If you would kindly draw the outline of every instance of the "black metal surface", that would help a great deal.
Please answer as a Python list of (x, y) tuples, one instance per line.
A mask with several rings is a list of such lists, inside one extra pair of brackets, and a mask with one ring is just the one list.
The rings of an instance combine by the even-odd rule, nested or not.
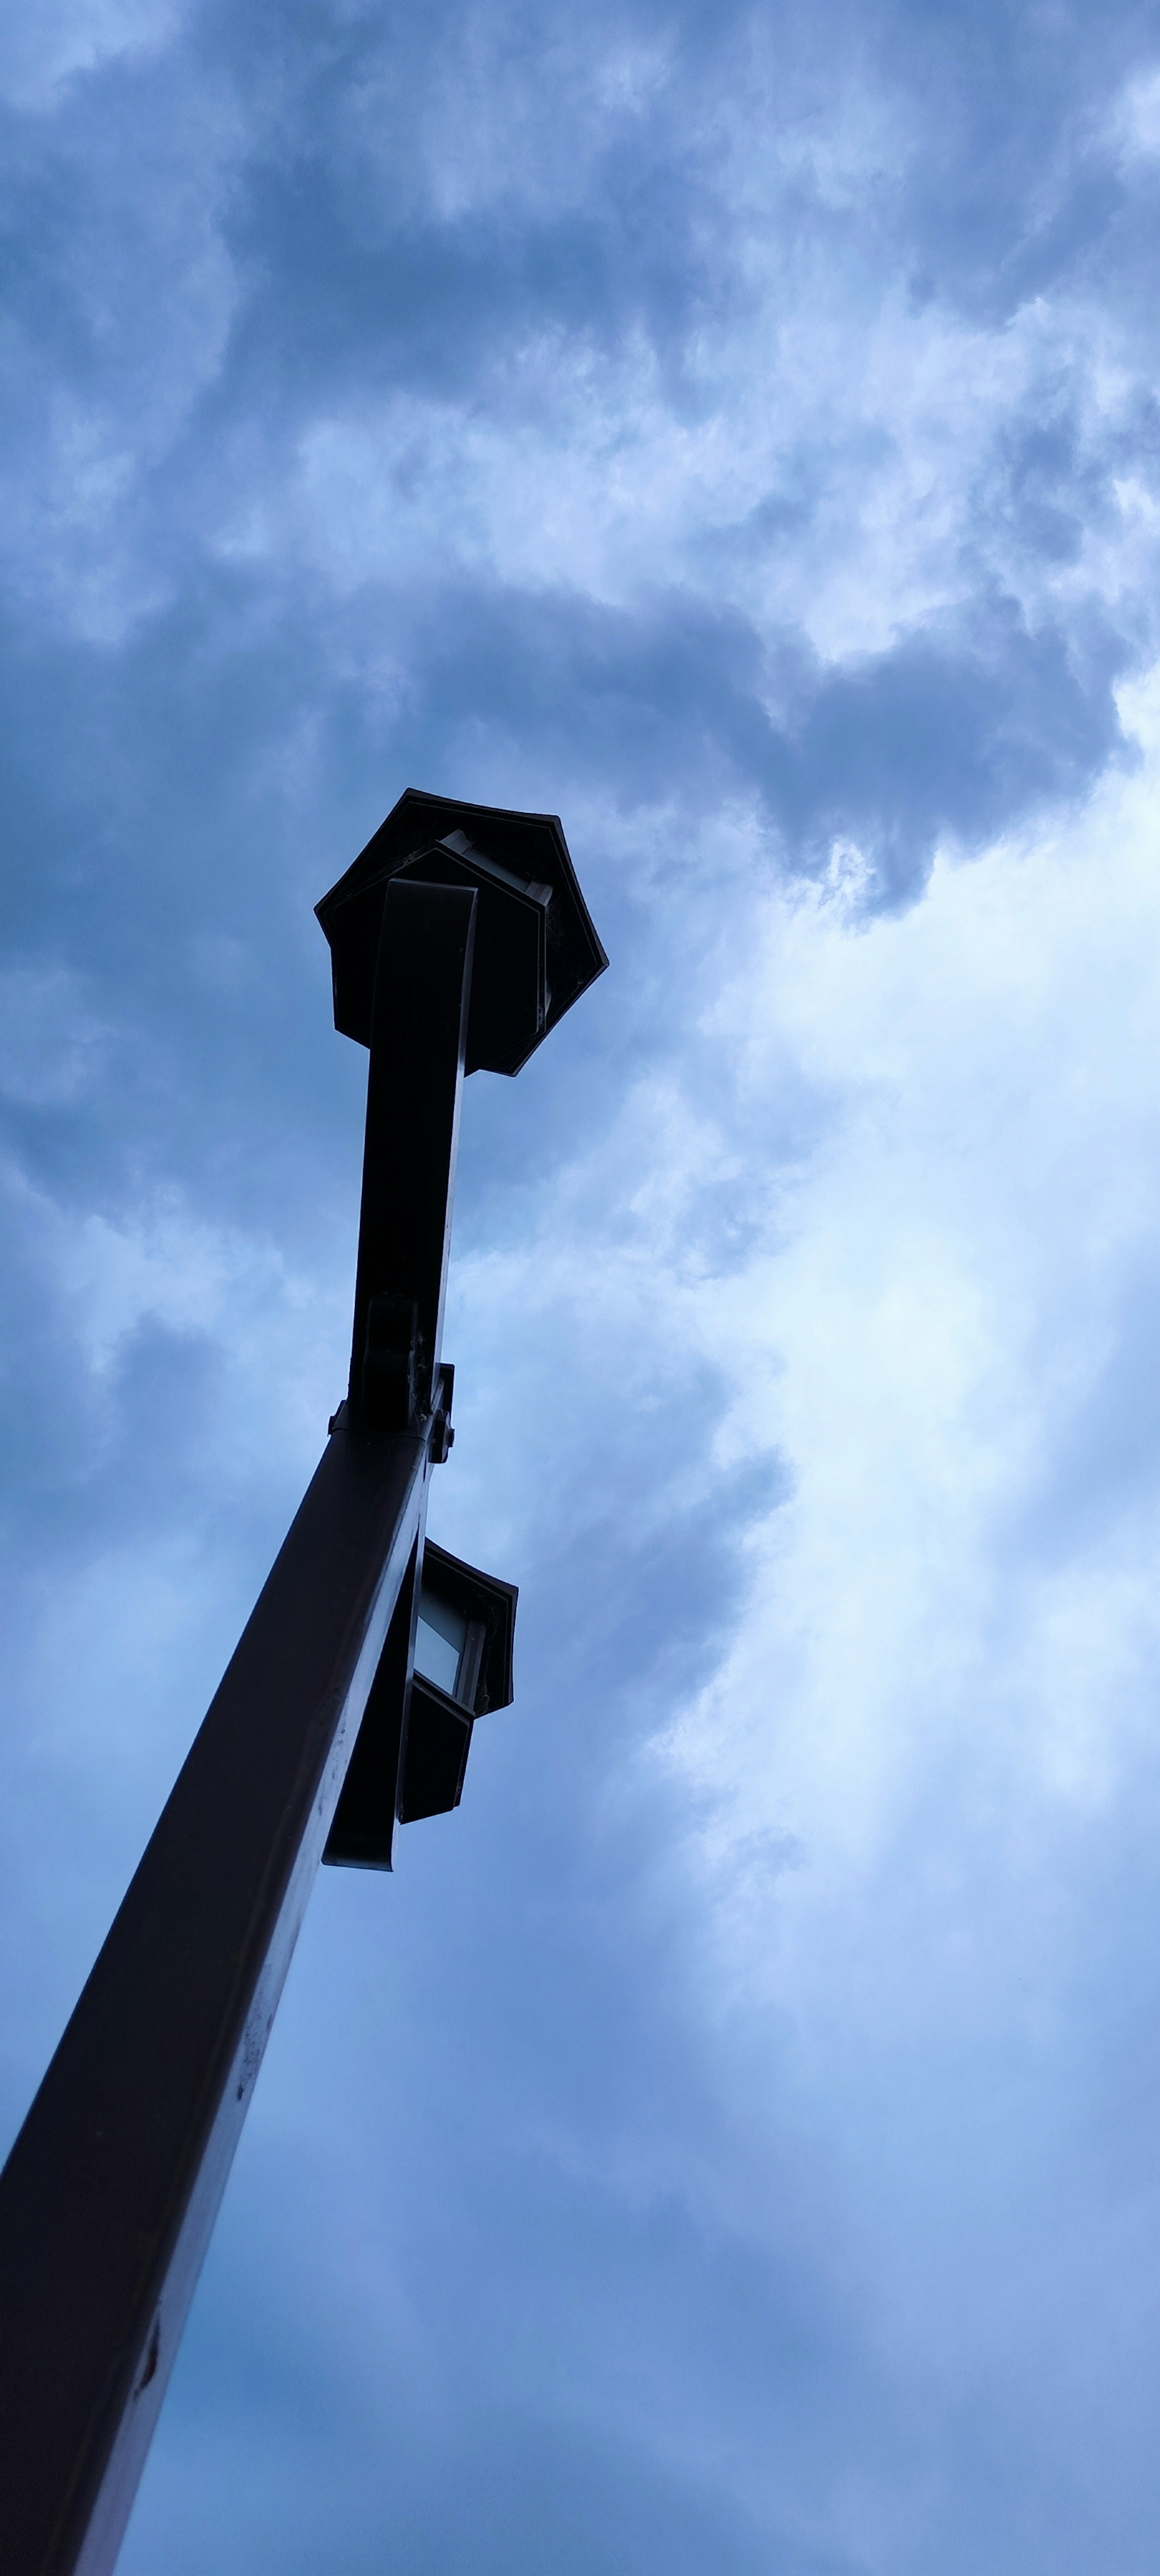
[[(477, 969), (482, 1027), (542, 1031), (606, 962), (579, 894), (558, 822), (406, 796), (382, 830), (363, 948), (357, 948), (358, 1036), (371, 1048), (350, 1390), (330, 1425), (333, 1434), (0, 2178), (0, 2576), (110, 2576), (319, 1860), (389, 1868), (395, 1820), (456, 1804), (475, 1712), (510, 1700), (515, 1589), (426, 1544), (429, 1579), (474, 1622), (459, 1670), (470, 1706), (420, 1678), (409, 1695), (430, 1468), (448, 1456), (453, 1372), (439, 1354), (477, 920), (490, 923)], [(551, 901), (456, 853), (401, 876), (395, 867), (470, 817), (521, 865), (537, 855)], [(333, 914), (363, 867), (362, 859), (319, 908), (339, 968)]]
[[(401, 872), (436, 867), (479, 890), (478, 958), (466, 1055), (467, 1072), (480, 1067), (513, 1074), (608, 962), (581, 893), (559, 818), (481, 806), (408, 789), (357, 859), (315, 908), (331, 948), (336, 1028), (365, 1044), (369, 1040), (380, 913), (386, 884)], [(533, 961), (536, 984), (529, 982), (528, 961)]]
[(351, 1423), (336, 1430), (177, 1782), (0, 2180), (0, 2564), (6, 2576), (104, 2576), (113, 2566), (388, 1622), (420, 1532), (427, 1446), (418, 1434), (382, 1438)]
[(456, 886), (476, 893), (478, 900), (476, 959), (466, 1045), (466, 1069), (513, 1070), (532, 1051), (544, 1031), (547, 1011), (547, 928), (552, 897), (549, 886), (527, 885), (464, 844), (462, 850), (441, 844), (406, 859), (392, 878), (379, 877), (350, 894), (334, 911), (331, 930), (336, 996), (336, 1022), (345, 1034), (360, 1036), (366, 1029), (368, 961), (375, 960), (386, 886), (419, 882)]
[[(349, 1401), (176, 1785), (0, 2180), (0, 2568), (5, 2576), (108, 2576), (115, 2559), (313, 1878), (331, 1827), (347, 1766), (388, 1633), (409, 1638), (431, 1460), (444, 1455), (450, 1372), (437, 1376), (438, 1413), (425, 1408), (441, 1327), (476, 897), (467, 890), (407, 885), (391, 891), (370, 1065), (356, 1320), (360, 1399), (371, 1304), (382, 1295), (389, 1325), (402, 1306), (417, 1322), (421, 1364), (391, 1378), (389, 1334), (371, 1348), (371, 1425)], [(405, 1693), (398, 1692), (390, 1805), (400, 1801)]]
[(409, 1730), (408, 1710), (415, 1637), (417, 1544), (412, 1554), (373, 1680), (322, 1858), (325, 1863), (386, 1870), (391, 1869), (394, 1831), (400, 1815)]
[(472, 1713), (478, 1715), (510, 1706), (514, 1693), (513, 1673), (514, 1631), (519, 1587), (469, 1564), (427, 1538), (424, 1552), (423, 1583), (448, 1600), (470, 1620), (482, 1622), (484, 1630), (483, 1652), (472, 1694)]
[(351, 1411), (384, 1428), (404, 1427), (416, 1408), (428, 1411), (441, 1339), (477, 903), (473, 889), (401, 882), (385, 889), (373, 1010), (349, 1399)]
[(416, 1672), (411, 1681), (401, 1819), (404, 1824), (451, 1812), (459, 1805), (473, 1729), (472, 1713), (426, 1677)]
[[(510, 1705), (513, 1695), (513, 1650), (518, 1588), (467, 1563), (425, 1538), (422, 1580), (482, 1631), (467, 1703), (414, 1670), (414, 1614), (409, 1610), (406, 1634), (392, 1632), (372, 1689), (324, 1859), (371, 1868), (391, 1868), (395, 1819), (403, 1824), (451, 1812), (460, 1802), (475, 1716)], [(400, 1745), (403, 1750), (402, 1782), (397, 1807), (392, 1802)]]
[[(472, 887), (478, 902), (476, 964), (467, 1037), (466, 1068), (506, 1071), (523, 1063), (544, 1034), (550, 993), (547, 977), (548, 929), (553, 899), (551, 886), (524, 881), (486, 857), (458, 832), (440, 844), (406, 860), (394, 882), (415, 881)], [(378, 888), (372, 886), (351, 902), (371, 903), (378, 899)]]

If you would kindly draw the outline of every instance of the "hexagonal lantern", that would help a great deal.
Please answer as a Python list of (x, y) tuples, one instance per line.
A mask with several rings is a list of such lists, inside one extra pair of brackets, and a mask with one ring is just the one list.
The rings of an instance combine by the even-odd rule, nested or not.
[(559, 817), (475, 805), (408, 788), (356, 860), (315, 908), (331, 950), (336, 1029), (368, 1046), (385, 887), (394, 877), (474, 887), (478, 896), (475, 959), (467, 1037), (466, 1072), (481, 1068), (513, 1075), (608, 962), (580, 890)]

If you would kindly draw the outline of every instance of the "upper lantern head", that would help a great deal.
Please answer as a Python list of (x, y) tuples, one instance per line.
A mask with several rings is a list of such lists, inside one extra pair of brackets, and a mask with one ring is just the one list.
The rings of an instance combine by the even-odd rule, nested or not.
[(477, 895), (476, 928), (465, 1067), (515, 1074), (549, 1031), (609, 962), (582, 897), (559, 818), (486, 807), (408, 789), (351, 867), (315, 908), (332, 954), (335, 1023), (338, 1030), (369, 1046), (385, 887), (394, 876), (475, 888)]

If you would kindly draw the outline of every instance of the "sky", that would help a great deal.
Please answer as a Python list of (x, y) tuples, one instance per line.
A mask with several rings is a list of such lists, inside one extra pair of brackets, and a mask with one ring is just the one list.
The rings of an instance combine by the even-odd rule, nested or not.
[(611, 967), (518, 1077), (467, 1084), (445, 1349), (456, 1365), (457, 1448), (433, 1489), (431, 1535), (520, 1586), (514, 1707), (477, 1727), (461, 1809), (401, 1831), (395, 1875), (320, 1875), (120, 2562), (139, 2576), (1155, 2576), (1160, 2356), (1160, 613), (1160, 10), (1023, 0), (497, 6), (352, 0), (10, 0), (0, 28), (1, 401), (0, 1341), (0, 2113), (12, 2138), (318, 1457), (347, 1371), (366, 1056), (332, 1029), (327, 951), (311, 910), (407, 786), (559, 815)]

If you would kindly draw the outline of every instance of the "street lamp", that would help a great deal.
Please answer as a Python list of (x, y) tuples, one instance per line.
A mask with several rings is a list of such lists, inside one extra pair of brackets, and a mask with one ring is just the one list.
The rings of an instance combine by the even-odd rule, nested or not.
[(319, 1466), (156, 1828), (0, 2179), (0, 2568), (5, 2576), (107, 2576), (113, 2568), (319, 1861), (389, 1869), (396, 1826), (458, 1805), (475, 1718), (511, 1702), (516, 1588), (457, 1559), (425, 1538), (429, 1474), (449, 1457), (454, 1373), (440, 1349), (463, 1080), (476, 1066), (514, 1074), (607, 961), (588, 914), (557, 818), (474, 806), (409, 790), (317, 911), (332, 952), (336, 1027), (369, 1047), (367, 1113), (350, 1375)]

